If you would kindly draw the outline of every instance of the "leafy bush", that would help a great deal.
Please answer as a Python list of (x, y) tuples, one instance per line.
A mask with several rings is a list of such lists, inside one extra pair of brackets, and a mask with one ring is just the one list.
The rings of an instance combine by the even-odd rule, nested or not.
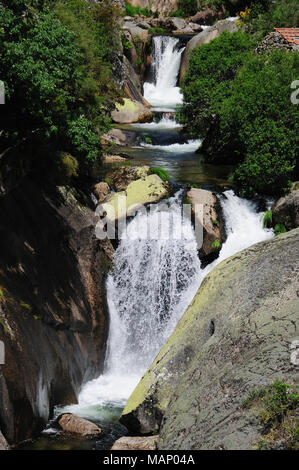
[(287, 230), (285, 226), (283, 225), (285, 224), (280, 223), (275, 225), (274, 230), (275, 236), (277, 236), (286, 232)]
[(281, 193), (288, 186), (290, 181), (295, 175), (295, 166), (298, 153), (298, 109), (290, 102), (290, 85), (299, 73), (299, 53), (279, 50), (273, 50), (270, 54), (259, 56), (252, 54), (239, 72), (232, 85), (231, 96), (224, 101), (219, 112), (219, 146), (215, 140), (215, 150), (216, 158), (222, 160), (225, 156), (233, 154), (236, 162), (241, 162), (235, 173), (235, 182), (242, 188), (243, 192), (249, 195), (255, 192), (264, 192), (270, 194)]
[(184, 102), (177, 112), (177, 119), (187, 127), (193, 137), (204, 137), (201, 151), (207, 161), (212, 163), (239, 164), (233, 175), (233, 180), (241, 189), (243, 195), (252, 195), (256, 192), (272, 194), (282, 193), (288, 186), (291, 179), (296, 179), (298, 171), (298, 109), (290, 100), (291, 91), (290, 86), (299, 74), (299, 53), (280, 50), (273, 50), (270, 54), (258, 55), (249, 50), (257, 43), (245, 33), (240, 32), (232, 34), (226, 33), (210, 43), (196, 48), (192, 53), (189, 66), (183, 86)]
[(151, 15), (151, 11), (147, 8), (148, 7), (142, 8), (138, 6), (133, 6), (128, 2), (126, 2), (125, 7), (125, 14), (128, 16), (135, 17), (133, 16), (142, 15), (148, 17), (152, 16)]
[(182, 89), (184, 97), (184, 103), (179, 109), (177, 113), (177, 118), (180, 123), (187, 125), (188, 130), (192, 136), (204, 135), (210, 127), (212, 127), (220, 108), (222, 101), (226, 99), (231, 93), (231, 84), (236, 74), (239, 67), (245, 62), (249, 51), (253, 48), (255, 44), (249, 35), (241, 32), (237, 32), (233, 34), (225, 32), (216, 39), (207, 44), (203, 44), (192, 51), (188, 68), (183, 84)]
[(274, 27), (299, 27), (299, 19), (298, 0), (278, 0), (274, 2), (270, 1), (254, 0), (256, 1), (251, 2), (250, 9), (250, 14), (244, 20), (248, 31), (258, 34), (262, 37), (272, 31)]
[(263, 227), (266, 228), (270, 228), (272, 225), (272, 210), (269, 210), (265, 212), (263, 219)]
[(178, 9), (172, 13), (171, 17), (184, 17), (182, 18), (188, 17), (194, 15), (197, 11), (198, 9), (197, 4), (198, 4), (197, 0), (178, 0)]
[[(121, 95), (112, 80), (112, 62), (118, 46), (117, 23), (119, 12), (108, 0), (104, 0), (98, 4), (87, 3), (83, 0), (58, 0), (54, 2), (45, 2), (37, 0), (5, 0), (0, 11), (0, 47), (1, 79), (5, 82), (6, 98), (6, 119), (2, 126), (3, 131), (2, 148), (6, 148), (24, 141), (32, 148), (48, 147), (48, 152), (33, 152), (49, 159), (58, 150), (70, 152), (79, 158), (80, 169), (84, 169), (99, 156), (100, 142), (98, 135), (109, 129), (110, 111)], [(40, 160), (35, 159), (35, 165), (45, 166)]]
[(277, 443), (285, 449), (299, 450), (299, 429), (297, 416), (299, 405), (299, 398), (298, 387), (285, 383), (280, 380), (276, 380), (272, 385), (251, 390), (248, 395), (242, 402), (242, 407), (246, 409), (254, 407), (256, 413), (259, 420), (264, 436), (257, 444), (258, 449), (263, 450), (277, 449)]

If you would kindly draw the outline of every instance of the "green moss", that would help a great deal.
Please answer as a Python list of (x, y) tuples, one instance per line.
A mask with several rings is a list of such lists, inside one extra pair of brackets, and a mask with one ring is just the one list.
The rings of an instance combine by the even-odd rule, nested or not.
[(218, 227), (219, 226), (219, 222), (218, 221), (211, 218), (211, 222), (213, 226), (217, 226)]
[(1, 285), (0, 287), (0, 300), (5, 301), (5, 298), (4, 289)]
[(264, 436), (257, 444), (258, 450), (266, 450), (275, 448), (276, 442), (283, 443), (284, 449), (299, 449), (299, 427), (298, 420), (296, 416), (299, 408), (299, 399), (298, 386), (291, 385), (283, 382), (277, 379), (274, 383), (267, 387), (252, 390), (241, 404), (243, 408), (250, 408), (254, 405)]
[(155, 167), (151, 169), (152, 174), (157, 174), (162, 180), (163, 181), (168, 181), (170, 179), (170, 175), (169, 174), (165, 169), (157, 167)]
[(263, 219), (263, 227), (266, 228), (270, 228), (272, 225), (272, 221), (273, 215), (272, 217), (272, 212), (273, 211), (269, 210), (265, 212)]
[(277, 236), (286, 232), (287, 232), (287, 230), (285, 226), (283, 226), (285, 225), (280, 223), (275, 225), (274, 230), (275, 236)]
[(218, 240), (214, 240), (216, 241), (212, 242), (211, 247), (215, 249), (220, 250), (222, 245), (221, 244)]
[(149, 33), (154, 34), (161, 34), (165, 33), (165, 30), (163, 28), (157, 27), (151, 27), (153, 28), (149, 28), (148, 31)]
[(32, 306), (29, 304), (23, 301), (21, 301), (20, 304), (21, 307), (26, 309), (27, 310), (31, 312), (32, 310)]

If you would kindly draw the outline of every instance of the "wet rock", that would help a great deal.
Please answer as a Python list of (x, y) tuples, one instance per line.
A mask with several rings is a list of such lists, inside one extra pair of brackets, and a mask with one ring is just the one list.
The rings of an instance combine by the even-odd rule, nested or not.
[(130, 183), (138, 179), (142, 178), (146, 178), (150, 173), (150, 166), (139, 166), (141, 167), (136, 166), (134, 167), (128, 166), (113, 170), (107, 173), (107, 178), (112, 186), (117, 192), (124, 191)]
[(56, 425), (63, 431), (67, 433), (79, 435), (86, 438), (95, 438), (100, 437), (103, 433), (100, 427), (93, 423), (87, 420), (77, 416), (71, 413), (66, 413), (59, 416), (55, 422)]
[(121, 124), (128, 123), (134, 123), (139, 122), (141, 123), (146, 122), (150, 122), (153, 118), (153, 114), (150, 109), (143, 105), (142, 103), (125, 98), (124, 100), (124, 104), (116, 104), (116, 110), (113, 111), (111, 115), (114, 122)]
[(152, 450), (157, 450), (157, 443), (159, 436), (155, 436), (141, 437), (128, 437), (126, 436), (119, 439), (113, 444), (111, 450), (143, 450), (147, 451)]
[(204, 30), (192, 38), (188, 43), (182, 57), (180, 71), (180, 75), (179, 79), (181, 84), (183, 80), (186, 73), (190, 57), (191, 52), (194, 48), (206, 43), (208, 43), (219, 36), (222, 32), (227, 31), (232, 33), (238, 30), (237, 25), (233, 21), (227, 20), (221, 20), (214, 25)]
[(192, 22), (199, 24), (206, 25), (212, 25), (218, 18), (218, 13), (215, 11), (209, 8), (205, 9), (205, 10), (197, 12), (195, 15), (190, 18)]
[(103, 202), (107, 196), (110, 192), (110, 188), (108, 184), (105, 182), (100, 182), (95, 185), (93, 189), (93, 192), (97, 198), (99, 203)]
[(201, 26), (202, 25), (200, 25), (192, 22), (187, 25), (192, 28), (193, 31), (198, 33), (202, 31), (203, 30)]
[(139, 383), (125, 406), (121, 420), (129, 426), (133, 422), (135, 428), (154, 414), (151, 425), (146, 427), (147, 434), (159, 429), (158, 448), (162, 450), (231, 449), (253, 449), (263, 436), (259, 420), (253, 409), (242, 409), (242, 402), (254, 388), (272, 384), (277, 378), (287, 383), (298, 383), (299, 377), (298, 366), (291, 361), (291, 346), (298, 337), (299, 285), (293, 269), (298, 269), (298, 263), (293, 259), (299, 248), (299, 227), (278, 237), (254, 245), (227, 259), (214, 268), (206, 278), (171, 336)]
[(128, 131), (120, 129), (114, 128), (107, 133), (102, 135), (101, 138), (101, 144), (102, 146), (106, 146), (112, 143), (113, 143), (120, 146), (130, 146), (134, 144), (136, 137), (136, 133), (132, 131)]
[(0, 413), (1, 431), (8, 441), (13, 444), (32, 437), (44, 429), (54, 405), (75, 403), (82, 384), (100, 375), (104, 362), (108, 328), (105, 283), (106, 275), (110, 268), (113, 249), (110, 240), (100, 241), (96, 238), (95, 232), (97, 221), (89, 192), (85, 193), (70, 187), (57, 187), (46, 184), (33, 177), (26, 178), (0, 200), (2, 240), (0, 246), (0, 258), (1, 262), (0, 283), (4, 296), (0, 300), (0, 340), (5, 344), (5, 364), (1, 365), (0, 384)]
[[(192, 205), (192, 212), (198, 224), (203, 227), (203, 236), (202, 245), (199, 249), (199, 257), (205, 257), (214, 253), (218, 253), (225, 239), (225, 233), (221, 207), (215, 194), (210, 191), (194, 188), (193, 188), (186, 193), (188, 199)], [(200, 214), (196, 211), (196, 207), (202, 207), (202, 217), (198, 215)]]
[(125, 163), (127, 159), (128, 158), (118, 155), (108, 154), (104, 154), (102, 158), (103, 163), (106, 164), (121, 163)]
[(176, 30), (181, 30), (185, 28), (186, 26), (186, 21), (182, 18), (176, 17), (172, 17), (168, 19), (168, 24), (169, 24), (171, 29)]
[(292, 191), (292, 192), (286, 196), (281, 198), (276, 202), (272, 208), (272, 214), (273, 224), (283, 224), (288, 231), (294, 228), (299, 227), (299, 189)]
[(147, 42), (149, 38), (149, 34), (147, 30), (138, 26), (136, 26), (136, 24), (132, 22), (125, 22), (123, 26), (122, 27), (123, 30), (125, 30), (129, 31), (134, 41), (135, 39), (139, 40), (145, 43)]
[(10, 448), (6, 440), (0, 430), (0, 451), (6, 450), (10, 450)]

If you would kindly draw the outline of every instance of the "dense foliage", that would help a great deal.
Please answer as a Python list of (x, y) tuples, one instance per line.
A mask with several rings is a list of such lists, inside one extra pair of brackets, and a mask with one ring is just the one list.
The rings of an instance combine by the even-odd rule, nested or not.
[(217, 163), (235, 163), (237, 167), (232, 177), (234, 181), (240, 188), (243, 194), (251, 195), (257, 192), (272, 194), (282, 193), (287, 187), (290, 181), (298, 178), (298, 130), (299, 114), (298, 105), (292, 104), (290, 97), (292, 91), (291, 83), (299, 77), (299, 52), (288, 52), (284, 50), (273, 50), (270, 54), (257, 55), (253, 51), (257, 36), (238, 32), (231, 35), (225, 33), (207, 45), (203, 45), (193, 51), (183, 87), (184, 103), (177, 113), (179, 121), (186, 125), (194, 137), (203, 136), (202, 153), (207, 161)]
[(248, 54), (255, 44), (249, 35), (239, 32), (232, 34), (224, 32), (221, 36), (208, 44), (204, 44), (193, 50), (190, 59), (187, 72), (182, 89), (184, 96), (184, 104), (179, 110), (177, 115), (180, 122), (188, 125), (188, 129), (192, 135), (196, 137), (205, 133), (217, 118), (223, 100), (230, 96), (231, 90), (231, 84), (239, 67), (244, 63)]
[(118, 11), (107, 1), (92, 5), (82, 0), (58, 0), (54, 2), (47, 2), (36, 0), (11, 0), (2, 2), (4, 7), (0, 7), (0, 77), (4, 81), (6, 94), (5, 119), (1, 126), (3, 130), (1, 145), (2, 149), (24, 142), (37, 148), (42, 143), (44, 151), (43, 156), (54, 161), (60, 150), (71, 152), (79, 159), (80, 169), (84, 169), (98, 158), (100, 149), (99, 135), (109, 127), (109, 111), (119, 96), (111, 79), (112, 51), (116, 49), (117, 36), (112, 33), (116, 26)]

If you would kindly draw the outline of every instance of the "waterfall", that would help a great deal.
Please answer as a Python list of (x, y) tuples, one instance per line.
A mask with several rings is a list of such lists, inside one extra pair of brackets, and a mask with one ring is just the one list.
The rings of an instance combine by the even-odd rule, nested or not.
[[(141, 212), (128, 224), (128, 238), (122, 240), (115, 253), (114, 267), (107, 280), (107, 293), (110, 316), (110, 327), (104, 373), (98, 378), (87, 383), (83, 388), (79, 397), (79, 405), (65, 407), (62, 411), (70, 411), (86, 417), (103, 419), (103, 414), (112, 413), (113, 407), (119, 410), (124, 404), (145, 371), (168, 338), (191, 301), (205, 276), (222, 260), (255, 243), (272, 237), (274, 232), (263, 228), (262, 219), (263, 214), (258, 212), (255, 203), (235, 196), (233, 190), (224, 192), (220, 200), (226, 221), (227, 239), (223, 245), (218, 259), (203, 269), (198, 258), (194, 232), (190, 221), (181, 219), (181, 191), (167, 201), (171, 210), (166, 211), (165, 203), (156, 204), (156, 209), (148, 214)], [(172, 234), (183, 233), (183, 237), (167, 238), (170, 225)], [(166, 221), (169, 217), (169, 224), (160, 225), (159, 220)], [(148, 238), (149, 227), (152, 234)]]
[(145, 82), (144, 87), (144, 96), (153, 107), (172, 108), (182, 102), (182, 95), (179, 87), (176, 86), (181, 60), (181, 55), (184, 49), (185, 48), (179, 48), (179, 39), (168, 36), (155, 36), (153, 40), (152, 67), (154, 78), (154, 83)]

